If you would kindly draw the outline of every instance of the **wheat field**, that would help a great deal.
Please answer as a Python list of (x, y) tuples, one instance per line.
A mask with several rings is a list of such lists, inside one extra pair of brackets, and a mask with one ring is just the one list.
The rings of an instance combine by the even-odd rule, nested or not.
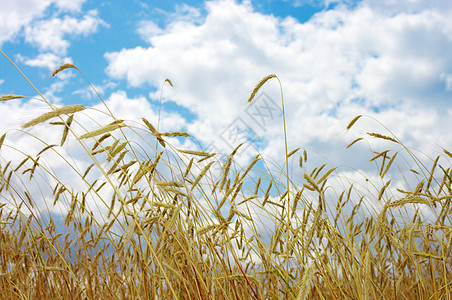
[[(158, 132), (154, 120), (120, 120), (109, 114), (110, 121), (88, 130), (80, 121), (91, 108), (76, 104), (56, 107), (41, 96), (48, 106), (48, 111), (26, 122), (20, 131), (42, 141), (42, 150), (33, 154), (8, 145), (6, 137), (12, 132), (0, 132), (0, 289), (3, 299), (388, 299), (452, 299), (451, 246), (452, 153), (444, 148), (429, 166), (421, 162), (400, 140), (388, 133), (370, 132), (349, 144), (351, 148), (367, 139), (381, 140), (398, 146), (399, 152), (387, 150), (369, 153), (369, 160), (377, 165), (376, 172), (384, 183), (375, 193), (363, 194), (351, 180), (341, 190), (332, 192), (331, 184), (341, 169), (323, 164), (307, 170), (309, 152), (303, 148), (291, 149), (286, 149), (285, 165), (270, 168), (271, 161), (258, 153), (246, 168), (237, 168), (234, 158), (241, 145), (231, 152), (225, 162), (218, 161), (213, 153), (190, 149), (178, 149), (171, 143), (172, 139), (190, 139), (186, 132)], [(399, 172), (395, 167), (402, 151), (412, 159), (411, 168), (399, 171), (415, 174), (417, 186), (410, 190), (397, 190), (403, 197), (390, 197), (391, 180), (387, 178), (390, 172)], [(77, 185), (62, 181), (48, 163), (51, 158), (72, 169)], [(27, 130), (46, 125), (59, 133), (59, 141), (48, 140)], [(62, 148), (79, 147), (85, 163), (81, 166), (64, 157)], [(265, 77), (250, 94), (250, 102), (266, 81), (278, 78), (273, 74)], [(0, 101), (21, 101), (28, 97), (21, 95), (2, 95)], [(301, 180), (290, 175), (288, 164), (297, 166), (303, 174)], [(344, 130), (353, 130), (365, 116), (356, 116)], [(3, 154), (6, 150), (18, 153), (23, 159), (8, 160)], [(65, 208), (62, 219), (50, 212), (56, 206)], [(362, 213), (373, 200), (380, 207), (367, 214)], [(54, 71), (53, 76), (70, 68), (78, 70), (74, 65), (66, 64)], [(421, 213), (427, 209), (435, 212), (433, 218), (425, 218)], [(107, 213), (101, 215), (88, 203), (94, 203)], [(39, 190), (45, 188), (51, 191), (51, 198)], [(47, 209), (38, 208), (38, 203), (46, 203)]]

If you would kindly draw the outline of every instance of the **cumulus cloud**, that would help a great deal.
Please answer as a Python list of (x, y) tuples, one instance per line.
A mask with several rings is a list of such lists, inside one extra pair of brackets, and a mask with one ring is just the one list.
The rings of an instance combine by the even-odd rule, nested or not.
[(100, 26), (108, 26), (103, 20), (99, 18), (97, 10), (90, 10), (84, 15), (83, 20), (68, 16), (64, 16), (64, 18), (54, 18), (42, 20), (29, 25), (25, 28), (25, 40), (30, 43), (35, 45), (42, 51), (51, 51), (60, 55), (65, 55), (70, 44), (64, 37), (68, 35), (73, 36), (86, 36), (96, 32)]
[(56, 68), (64, 63), (72, 63), (72, 59), (68, 57), (64, 58), (61, 57), (52, 53), (42, 53), (37, 56), (38, 57), (32, 58), (25, 57), (19, 54), (16, 57), (22, 62), (26, 65), (30, 66), (35, 67), (45, 68), (51, 71), (55, 70)]
[[(307, 22), (302, 24), (290, 17), (283, 19), (255, 12), (249, 3), (240, 4), (233, 1), (206, 1), (204, 18), (195, 22), (175, 20), (159, 30), (149, 30), (143, 25), (142, 36), (146, 34), (151, 46), (131, 48), (105, 54), (109, 64), (107, 71), (112, 78), (125, 79), (131, 86), (142, 87), (149, 85), (159, 87), (165, 78), (171, 78), (176, 89), (168, 97), (197, 116), (196, 120), (188, 125), (207, 145), (213, 140), (246, 110), (245, 101), (255, 84), (267, 74), (277, 73), (283, 85), (289, 143), (293, 147), (327, 141), (332, 145), (342, 145), (352, 137), (343, 134), (346, 123), (359, 113), (373, 116), (392, 129), (398, 137), (414, 147), (423, 147), (426, 140), (435, 140), (449, 146), (444, 122), (451, 116), (444, 108), (451, 96), (447, 75), (452, 67), (452, 61), (449, 54), (452, 49), (452, 20), (447, 12), (417, 4), (422, 11), (388, 14), (376, 8), (376, 3), (366, 0), (355, 7), (340, 6), (318, 13)], [(262, 150), (277, 156), (282, 155), (282, 123), (279, 119), (267, 127), (260, 137), (265, 140)], [(263, 89), (275, 103), (281, 103), (277, 81), (270, 81)], [(255, 122), (248, 120), (251, 129), (260, 130)], [(374, 123), (366, 129), (385, 130)], [(332, 148), (324, 148), (327, 157)]]
[(0, 28), (3, 28), (0, 32), (0, 46), (6, 41), (14, 38), (20, 31), (23, 27), (29, 24), (34, 20), (42, 17), (42, 16), (51, 5), (54, 5), (62, 11), (79, 11), (82, 4), (87, 0), (17, 0), (2, 0), (2, 8), (0, 11)]

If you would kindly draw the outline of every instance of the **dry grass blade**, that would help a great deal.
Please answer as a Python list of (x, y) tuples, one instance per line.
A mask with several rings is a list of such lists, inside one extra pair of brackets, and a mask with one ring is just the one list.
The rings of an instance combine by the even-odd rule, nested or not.
[(56, 75), (60, 72), (66, 69), (72, 68), (77, 69), (74, 65), (69, 63), (64, 63), (66, 64), (63, 64), (52, 72), (52, 77)]
[(105, 133), (113, 131), (122, 127), (127, 126), (123, 123), (113, 123), (101, 128), (87, 133), (81, 136), (80, 135), (80, 139), (84, 139), (97, 136)]
[(363, 115), (359, 115), (357, 116), (347, 125), (346, 129), (349, 130), (362, 116)]
[(9, 95), (1, 95), (0, 97), (0, 101), (7, 101), (17, 99), (21, 99), (26, 97), (21, 95), (7, 94)]
[(247, 101), (248, 103), (252, 101), (261, 87), (269, 80), (272, 78), (278, 77), (274, 74), (270, 74), (265, 77), (256, 85)]
[(46, 113), (30, 121), (23, 125), (23, 128), (27, 128), (41, 123), (46, 121), (52, 118), (60, 116), (64, 114), (69, 114), (81, 111), (85, 109), (84, 105), (75, 104), (74, 105), (70, 105), (62, 107)]

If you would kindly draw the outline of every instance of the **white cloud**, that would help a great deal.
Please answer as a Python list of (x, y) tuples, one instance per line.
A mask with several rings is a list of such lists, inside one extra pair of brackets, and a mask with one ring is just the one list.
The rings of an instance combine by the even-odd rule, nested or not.
[(76, 95), (80, 95), (83, 101), (88, 100), (98, 99), (96, 92), (101, 96), (103, 97), (104, 96), (106, 91), (114, 88), (118, 85), (112, 82), (107, 82), (101, 85), (92, 85), (93, 87), (89, 86), (79, 89), (73, 92), (72, 94)]
[(0, 28), (3, 28), (0, 32), (0, 46), (4, 42), (14, 38), (20, 31), (23, 27), (29, 24), (34, 20), (41, 17), (52, 4), (56, 5), (60, 10), (69, 11), (79, 11), (82, 4), (87, 0), (2, 0), (2, 8), (0, 11)]
[(446, 90), (448, 91), (452, 91), (452, 74), (450, 73), (443, 73), (440, 75), (440, 79), (444, 82)]
[(143, 40), (147, 41), (154, 36), (158, 35), (162, 33), (162, 31), (158, 26), (158, 25), (151, 21), (147, 20), (139, 22), (139, 25), (137, 29), (137, 33), (141, 36)]
[(63, 18), (53, 18), (39, 21), (25, 28), (25, 41), (38, 46), (41, 51), (51, 51), (59, 55), (65, 55), (70, 43), (65, 38), (67, 35), (72, 36), (86, 36), (96, 32), (100, 26), (108, 26), (103, 20), (99, 18), (97, 10), (90, 10), (84, 15), (83, 19), (79, 19), (72, 17), (66, 16)]
[(414, 13), (419, 12), (423, 10), (430, 9), (438, 10), (443, 12), (452, 9), (452, 5), (451, 1), (445, 0), (432, 0), (428, 1), (420, 0), (396, 0), (398, 1), (390, 0), (364, 0), (363, 2), (368, 5), (372, 8), (382, 12), (390, 14), (403, 13)]
[(38, 57), (32, 58), (25, 57), (21, 55), (17, 55), (17, 58), (26, 65), (34, 67), (46, 68), (50, 71), (52, 71), (64, 63), (72, 63), (72, 59), (68, 57), (64, 58), (61, 57), (52, 53), (42, 53), (37, 56)]
[[(166, 78), (170, 78), (176, 87), (166, 96), (193, 112), (199, 118), (187, 126), (206, 144), (214, 140), (239, 116), (243, 115), (246, 108), (245, 101), (256, 83), (267, 74), (276, 73), (282, 81), (286, 108), (286, 120), (290, 147), (312, 144), (317, 141), (339, 146), (346, 145), (350, 137), (343, 134), (346, 124), (357, 114), (372, 115), (389, 127), (401, 139), (411, 146), (423, 148), (428, 140), (441, 141), (442, 145), (452, 143), (447, 137), (445, 121), (451, 116), (442, 108), (451, 96), (443, 75), (452, 68), (450, 53), (452, 49), (452, 17), (439, 9), (428, 9), (414, 13), (386, 14), (375, 8), (375, 3), (364, 3), (352, 8), (341, 6), (317, 14), (307, 23), (301, 24), (292, 18), (281, 19), (255, 12), (249, 3), (241, 5), (233, 1), (206, 1), (206, 15), (204, 19), (191, 22), (175, 20), (171, 22), (156, 35), (152, 32), (147, 35), (151, 46), (132, 48), (106, 54), (109, 64), (107, 71), (113, 78), (124, 79), (132, 86), (160, 86)], [(275, 157), (283, 156), (282, 120), (276, 119), (263, 131), (251, 120), (244, 120), (263, 136), (265, 152)], [(280, 99), (277, 81), (272, 79), (263, 88), (278, 106)], [(334, 155), (333, 146), (317, 150), (325, 152), (325, 156)], [(388, 133), (375, 122), (368, 129)]]

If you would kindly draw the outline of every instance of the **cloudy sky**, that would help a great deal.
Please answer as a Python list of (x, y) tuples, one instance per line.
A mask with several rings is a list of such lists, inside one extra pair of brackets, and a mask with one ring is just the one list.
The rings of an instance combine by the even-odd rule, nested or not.
[[(361, 0), (272, 0), (238, 1), (228, 0), (186, 1), (2, 0), (0, 12), (0, 47), (27, 76), (50, 102), (56, 104), (80, 104), (101, 108), (99, 99), (80, 74), (74, 70), (65, 70), (52, 79), (51, 72), (64, 62), (74, 63), (95, 87), (117, 117), (138, 123), (144, 116), (163, 131), (185, 131), (197, 138), (184, 142), (174, 140), (177, 146), (194, 149), (198, 147), (219, 153), (229, 153), (241, 141), (232, 133), (236, 129), (245, 134), (249, 145), (239, 158), (246, 162), (255, 155), (256, 149), (277, 161), (284, 154), (284, 142), (281, 100), (283, 94), (289, 151), (298, 147), (305, 148), (316, 157), (335, 166), (345, 166), (344, 171), (367, 170), (371, 156), (369, 145), (374, 151), (389, 149), (388, 144), (377, 144), (370, 137), (345, 152), (345, 146), (368, 131), (395, 136), (427, 162), (445, 148), (452, 150), (451, 120), (452, 76), (452, 2), (448, 0)], [(12, 128), (18, 128), (31, 118), (45, 111), (41, 102), (34, 100), (0, 102), (0, 128), (2, 133)], [(35, 97), (37, 93), (5, 57), (0, 56), (0, 94), (17, 94)], [(267, 82), (250, 106), (246, 101), (255, 85), (268, 74), (276, 74), (282, 86), (282, 96), (278, 79), (273, 78)], [(345, 129), (349, 121), (358, 114), (365, 115), (349, 133)], [(6, 138), (10, 144), (27, 143), (27, 139), (12, 134)], [(158, 116), (160, 97), (162, 101), (160, 124)], [(171, 79), (172, 87), (164, 80)], [(393, 146), (394, 151), (402, 150)]]

